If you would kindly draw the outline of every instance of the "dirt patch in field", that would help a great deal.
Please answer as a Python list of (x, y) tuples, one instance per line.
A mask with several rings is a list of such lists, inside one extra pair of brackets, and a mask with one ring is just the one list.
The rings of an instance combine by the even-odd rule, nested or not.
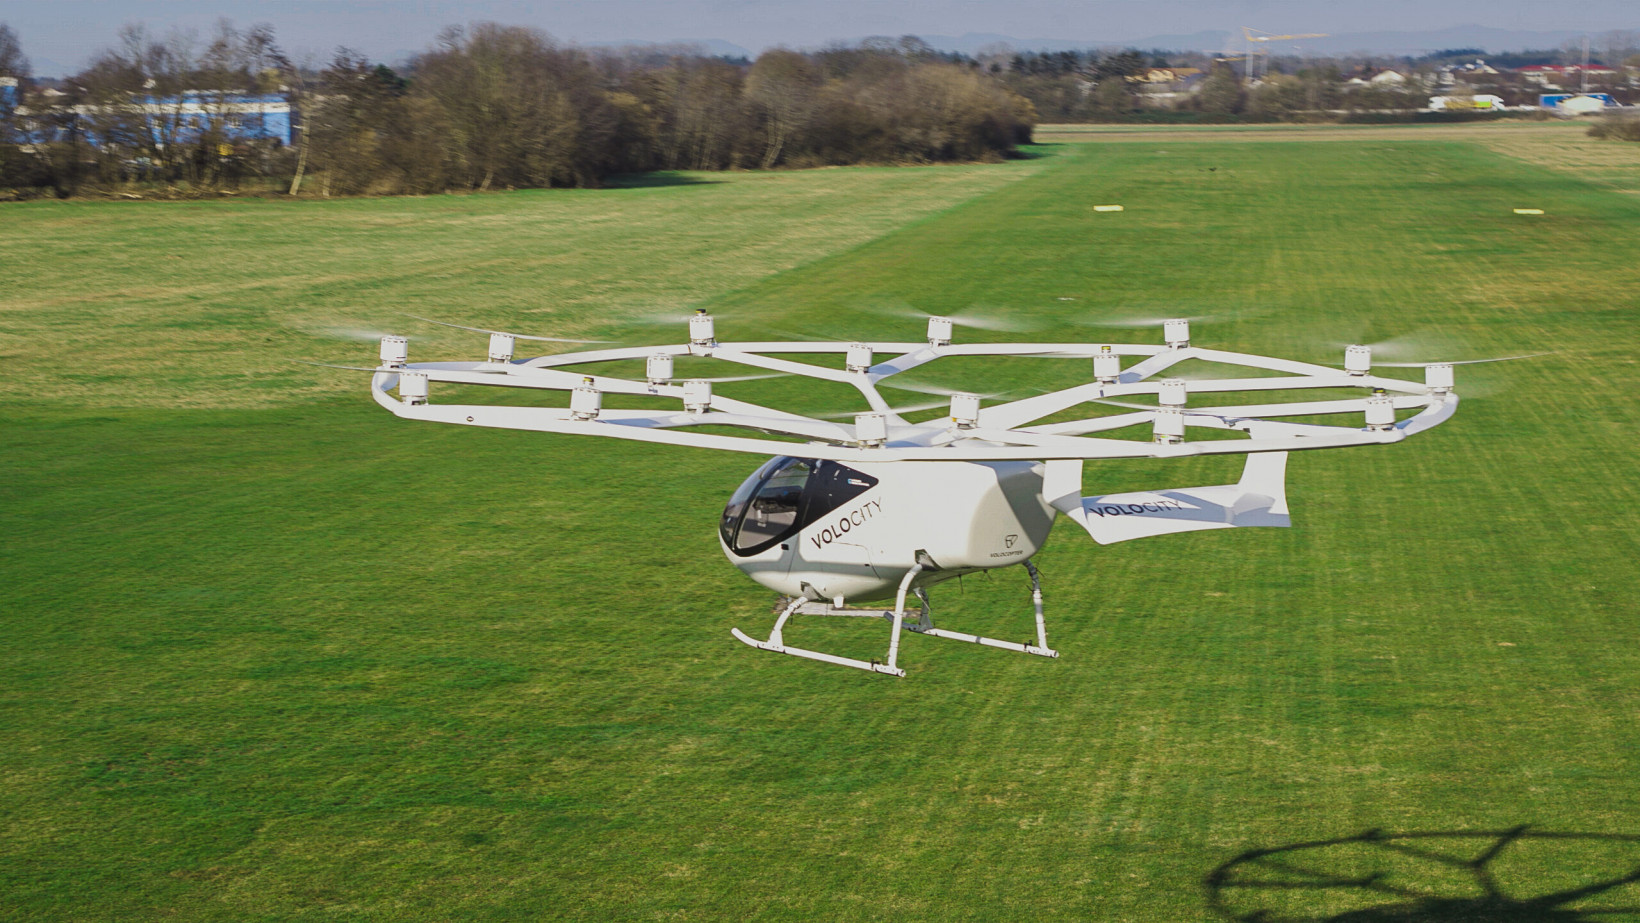
[(1503, 137), (1485, 140), (1486, 146), (1502, 154), (1534, 164), (1581, 177), (1629, 194), (1640, 194), (1640, 144), (1632, 142), (1594, 139), (1579, 131), (1576, 135), (1555, 137), (1537, 136)]

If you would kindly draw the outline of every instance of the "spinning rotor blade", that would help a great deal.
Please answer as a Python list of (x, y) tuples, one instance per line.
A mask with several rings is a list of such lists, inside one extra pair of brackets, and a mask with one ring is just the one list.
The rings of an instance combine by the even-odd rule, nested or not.
[[(1102, 398), (1094, 398), (1089, 402), (1142, 411), (1156, 411), (1162, 409), (1161, 405), (1145, 405), (1125, 402)], [(1213, 412), (1212, 408), (1194, 408), (1186, 407), (1180, 408), (1181, 412), (1187, 415), (1197, 415), (1218, 417), (1222, 419), (1238, 419), (1231, 416)]]
[[(888, 412), (897, 415), (901, 415), (935, 409), (949, 407), (948, 402), (938, 401), (889, 408)], [(812, 415), (820, 419), (851, 419), (860, 413), (869, 413), (874, 411), (862, 410), (863, 411), (831, 412), (816, 414)]]
[(391, 335), (390, 331), (386, 331), (363, 328), (339, 327), (327, 327), (316, 331), (320, 335), (340, 339), (358, 342), (379, 342), (382, 337)]
[[(728, 383), (789, 377), (788, 373), (770, 373), (754, 375), (701, 378), (675, 378), (674, 383), (690, 380), (708, 381), (714, 383)], [(288, 359), (291, 362), (319, 367), (370, 373), (374, 373), (386, 371), (395, 373), (402, 370), (350, 366), (299, 359)], [(505, 369), (496, 371), (496, 374), (505, 374)]]
[(674, 326), (686, 329), (691, 319), (697, 315), (697, 309), (689, 308), (642, 313), (629, 316), (617, 316), (612, 319), (623, 325), (640, 326)]
[(439, 321), (433, 319), (411, 314), (405, 314), (404, 316), (436, 325), (486, 334), (504, 334), (512, 336), (516, 339), (524, 340), (579, 344), (604, 344), (614, 342), (605, 340), (562, 338), (520, 334), (485, 328), (481, 328)]
[(1542, 353), (1466, 360), (1422, 362), (1375, 362), (1373, 366), (1400, 368), (1425, 368), (1438, 365), (1460, 365), (1479, 364), (1535, 358), (1554, 354), (1549, 352)]
[(1025, 389), (1015, 389), (1006, 391), (988, 392), (966, 391), (962, 389), (949, 388), (912, 381), (902, 380), (895, 376), (878, 381), (878, 386), (926, 394), (950, 397), (962, 394), (972, 394), (984, 400), (994, 400), (1009, 399), (1030, 392)]
[(299, 359), (287, 359), (291, 362), (318, 367), (362, 372), (373, 373), (383, 371), (382, 369), (350, 366)]
[(679, 376), (673, 381), (682, 381), (689, 380), (706, 381), (714, 383), (726, 383), (772, 379), (790, 377), (790, 373), (777, 372), (763, 374), (719, 377), (697, 378)]
[(956, 326), (1002, 332), (1022, 332), (1040, 326), (1022, 318), (1003, 316), (994, 309), (990, 310), (969, 309), (965, 311), (946, 315)]
[[(769, 331), (774, 338), (796, 343), (809, 342), (821, 343), (828, 342), (849, 342), (850, 338), (842, 338), (821, 333), (804, 332), (787, 328), (776, 328)], [(752, 335), (745, 339), (756, 339)]]
[(1454, 337), (1437, 334), (1425, 329), (1420, 329), (1373, 341), (1367, 339), (1369, 333), (1364, 324), (1357, 338), (1349, 342), (1333, 339), (1322, 340), (1320, 345), (1327, 350), (1341, 353), (1348, 347), (1357, 345), (1366, 346), (1372, 350), (1375, 366), (1388, 364), (1376, 361), (1379, 357), (1389, 360), (1412, 362), (1421, 356), (1451, 354), (1466, 351), (1465, 345)]
[[(1418, 330), (1373, 343), (1364, 343), (1359, 340), (1352, 344), (1328, 343), (1342, 352), (1349, 346), (1366, 345), (1371, 351), (1370, 364), (1371, 368), (1429, 368), (1435, 366), (1455, 366), (1527, 359), (1552, 354), (1542, 353), (1460, 360), (1424, 359), (1420, 357), (1460, 354), (1474, 350), (1457, 338), (1423, 330)], [(1464, 393), (1476, 397), (1475, 389), (1469, 388)]]
[(1139, 316), (1126, 316), (1111, 318), (1079, 318), (1075, 322), (1088, 326), (1106, 328), (1129, 329), (1139, 329), (1163, 326), (1167, 321), (1182, 320), (1192, 323), (1211, 323), (1225, 318), (1223, 315), (1196, 315), (1174, 314), (1175, 315)]
[(890, 316), (912, 318), (926, 322), (931, 317), (937, 316), (949, 318), (956, 326), (1002, 332), (1021, 332), (1030, 330), (1041, 325), (1026, 319), (1004, 315), (1002, 308), (972, 306), (960, 312), (939, 314), (906, 306), (896, 306), (892, 308), (873, 308), (874, 312)]

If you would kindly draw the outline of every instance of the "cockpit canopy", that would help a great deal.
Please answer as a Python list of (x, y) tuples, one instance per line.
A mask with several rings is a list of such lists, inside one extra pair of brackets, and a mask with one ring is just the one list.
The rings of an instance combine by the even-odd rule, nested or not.
[(879, 479), (832, 461), (781, 456), (767, 462), (738, 488), (727, 505), (720, 524), (720, 534), (725, 545), (737, 557), (747, 557), (761, 553), (876, 485)]

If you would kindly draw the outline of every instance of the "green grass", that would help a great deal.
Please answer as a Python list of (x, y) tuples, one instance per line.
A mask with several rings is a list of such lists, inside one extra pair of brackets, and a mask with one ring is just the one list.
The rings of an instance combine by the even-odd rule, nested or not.
[(613, 332), (617, 324), (686, 307), (866, 241), (1041, 170), (1042, 160), (991, 166), (822, 170), (793, 173), (661, 174), (609, 190), (544, 190), (501, 195), (349, 200), (180, 203), (29, 203), (7, 207), (0, 240), (11, 258), (0, 262), (0, 352), (8, 371), (0, 383), (0, 400), (73, 406), (179, 407), (280, 407), (293, 400), (346, 394), (351, 381), (291, 365), (289, 358), (356, 363), (377, 329), (412, 333), (419, 349), (457, 349), (471, 337), (404, 318), (407, 313), (481, 326), (509, 323), (563, 337)]
[[(1505, 893), (1524, 898), (1640, 869), (1640, 671), (1636, 328), (1640, 201), (1459, 142), (1054, 145), (1048, 158), (993, 167), (815, 171), (626, 190), (317, 203), (29, 204), (0, 211), (4, 263), (0, 564), (6, 582), (0, 694), (0, 919), (1166, 920), (1263, 919), (1507, 919), (1464, 872), (1427, 858), (1350, 844), (1295, 851), (1282, 869), (1213, 874), (1243, 853), (1360, 834), (1533, 829), (1590, 834), (1576, 841), (1523, 837), (1488, 867)], [(1197, 342), (1329, 362), (1328, 339), (1377, 339), (1422, 330), (1470, 356), (1555, 350), (1544, 360), (1459, 369), (1466, 400), (1452, 423), (1399, 447), (1296, 455), (1289, 470), (1296, 528), (1173, 536), (1103, 548), (1063, 525), (1042, 555), (1056, 662), (910, 637), (901, 682), (744, 649), (728, 628), (766, 629), (771, 598), (723, 561), (712, 529), (723, 500), (758, 458), (399, 423), (372, 405), (358, 377), (282, 366), (285, 356), (370, 363), (374, 348), (313, 335), (329, 327), (408, 327), (395, 312), (652, 342), (674, 334), (633, 322), (642, 312), (699, 304), (719, 314), (720, 330), (916, 338), (919, 324), (878, 310), (1003, 306), (1055, 337), (1104, 338), (1082, 320), (1120, 314), (1219, 313)], [(935, 591), (936, 611), (953, 627), (1014, 638), (1030, 624), (1024, 578), (1011, 570)], [(1221, 462), (1090, 465), (1088, 488), (1219, 483)], [(808, 620), (788, 631), (792, 642), (860, 656), (880, 655), (884, 626)], [(1343, 877), (1385, 872), (1387, 886), (1258, 887), (1300, 868)], [(1085, 374), (1034, 362), (980, 369), (989, 388)], [(473, 355), (482, 339), (437, 331), (413, 342), (415, 359)], [(1634, 884), (1560, 907), (1640, 906)], [(1459, 902), (1394, 912), (1393, 885)], [(778, 380), (744, 387), (811, 405), (800, 385)], [(1450, 855), (1478, 856), (1480, 841), (1438, 841)]]

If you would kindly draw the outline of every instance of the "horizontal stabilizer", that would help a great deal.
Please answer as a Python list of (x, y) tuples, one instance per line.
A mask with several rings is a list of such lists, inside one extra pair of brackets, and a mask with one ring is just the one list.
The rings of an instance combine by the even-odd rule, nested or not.
[(1044, 490), (1052, 505), (1082, 525), (1099, 544), (1107, 544), (1165, 534), (1212, 529), (1247, 527), (1286, 527), (1291, 524), (1285, 497), (1285, 451), (1249, 455), (1241, 481), (1233, 485), (1177, 488), (1080, 497), (1080, 464), (1076, 462), (1051, 462)]

